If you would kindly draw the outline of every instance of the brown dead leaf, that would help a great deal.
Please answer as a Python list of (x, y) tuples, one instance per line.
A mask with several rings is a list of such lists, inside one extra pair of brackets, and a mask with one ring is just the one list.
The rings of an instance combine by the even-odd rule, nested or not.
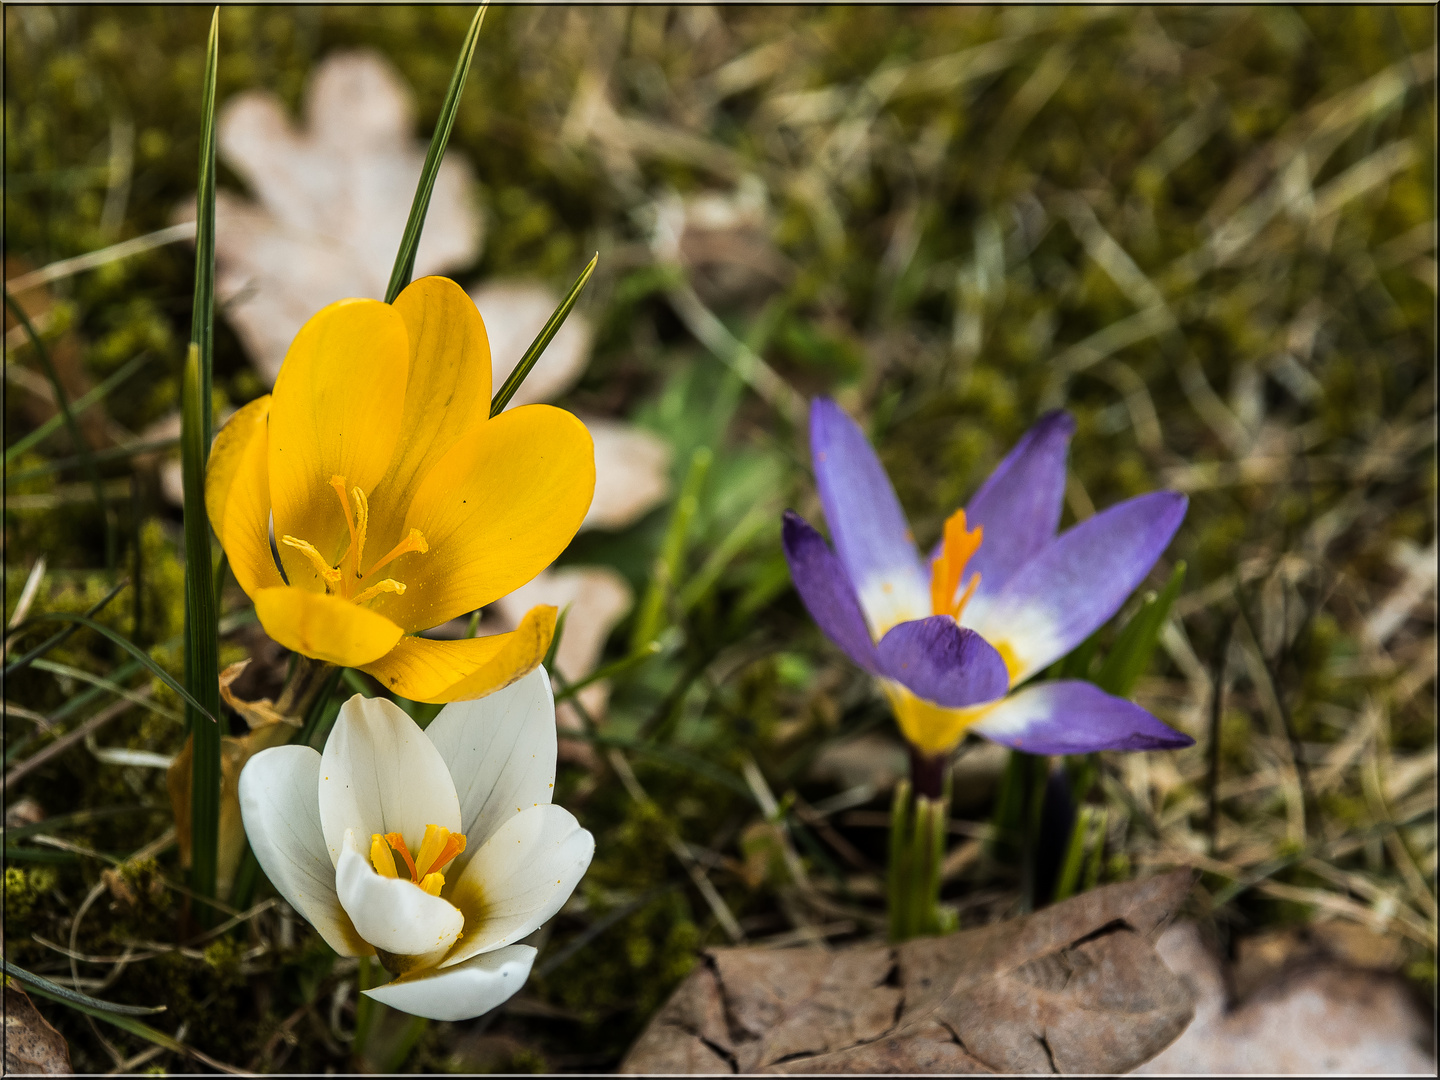
[[(221, 790), (217, 863), (217, 886), (221, 895), (227, 894), (245, 849), (245, 836), (238, 799), (238, 783), (241, 770), (252, 756), (264, 749), (287, 743), (293, 734), (296, 726), (283, 720), (257, 726), (244, 736), (223, 736), (221, 742)], [(182, 866), (190, 866), (191, 848), (190, 828), (193, 773), (193, 737), (187, 736), (184, 745), (167, 769), (167, 786), (172, 806)]]
[(229, 665), (219, 676), (219, 690), (222, 700), (242, 717), (252, 730), (271, 724), (294, 722), (281, 713), (270, 698), (263, 698), (253, 701), (247, 701), (240, 698), (233, 692), (232, 685), (246, 670), (252, 660), (248, 658)]
[[(223, 190), (216, 194), (216, 294), (224, 303), (225, 315), (257, 369), (272, 382), (296, 332), (321, 306), (346, 297), (382, 298), (428, 146), (417, 136), (413, 94), (389, 62), (372, 51), (334, 52), (313, 71), (305, 96), (303, 119), (296, 125), (275, 94), (249, 91), (226, 102), (217, 119), (219, 157), (250, 187), (254, 203)], [(414, 278), (463, 267), (473, 261), (482, 246), (483, 222), (474, 198), (470, 164), (452, 149), (439, 168), (414, 266)], [(194, 219), (193, 198), (177, 209), (178, 219)]]
[(621, 1072), (757, 1072), (851, 1073), (1124, 1072), (1151, 1058), (1184, 1031), (1194, 1013), (1191, 990), (1157, 957), (1151, 943), (1188, 893), (1193, 876), (1187, 870), (1098, 889), (1026, 917), (937, 938), (918, 939), (897, 946), (865, 945), (834, 949), (712, 949), (637, 1041), (621, 1066)]
[(66, 1040), (42, 1016), (26, 993), (17, 986), (7, 982), (3, 992), (4, 1014), (4, 1071), (6, 1075), (23, 1074), (69, 1075), (73, 1072)]
[(1145, 1074), (1296, 1074), (1434, 1074), (1433, 1024), (1394, 969), (1401, 957), (1396, 943), (1349, 924), (1334, 922), (1303, 928), (1274, 928), (1238, 942), (1236, 962), (1226, 966), (1192, 921), (1170, 926), (1157, 941), (1156, 950), (1168, 967), (1193, 987), (1196, 1001), (1194, 1023), (1172, 1044), (1138, 1071)]

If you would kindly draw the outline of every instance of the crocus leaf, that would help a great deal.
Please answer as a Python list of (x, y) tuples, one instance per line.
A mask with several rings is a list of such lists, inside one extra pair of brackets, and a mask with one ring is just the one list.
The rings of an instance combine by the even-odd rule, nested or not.
[(1187, 565), (1180, 561), (1161, 592), (1146, 597), (1140, 609), (1125, 626), (1093, 681), (1104, 690), (1119, 697), (1128, 697), (1138, 679), (1148, 665), (1170, 610), (1182, 587)]
[(1163, 963), (1151, 944), (1187, 895), (1194, 875), (1186, 869), (1149, 879), (1103, 887), (1028, 916), (946, 936), (916, 939), (898, 946), (864, 945), (833, 949), (713, 949), (655, 1017), (620, 1066), (627, 1073), (760, 1072), (968, 1073), (991, 1072), (1126, 1072), (1156, 1055), (1183, 1032), (1194, 1016), (1193, 991)]

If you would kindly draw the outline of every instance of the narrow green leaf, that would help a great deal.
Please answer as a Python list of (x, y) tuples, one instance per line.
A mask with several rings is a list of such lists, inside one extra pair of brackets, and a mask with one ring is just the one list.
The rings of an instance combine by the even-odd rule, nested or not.
[(462, 44), (425, 160), (385, 296), (386, 303), (392, 303), (411, 280), (417, 251), (435, 181), (442, 161), (477, 44), (478, 36), (488, 5), (488, 0), (477, 11)]
[(65, 1003), (113, 1015), (148, 1015), (166, 1011), (164, 1007), (147, 1007), (126, 1005), (100, 1000), (59, 985), (16, 966), (0, 957), (0, 966), (6, 975), (17, 980), (28, 988)]
[(212, 396), (215, 254), (215, 184), (216, 160), (215, 106), (218, 65), (218, 24), (220, 8), (216, 6), (208, 37), (206, 67), (203, 85), (197, 191), (196, 244), (196, 265), (192, 314), (191, 343), (199, 348), (200, 368), (200, 394), (204, 406), (202, 418), (204, 456), (208, 457), (212, 434), (213, 415)]
[(34, 467), (5, 474), (4, 481), (6, 486), (58, 472), (84, 464), (86, 460), (93, 460), (96, 464), (129, 459), (140, 455), (168, 450), (178, 446), (179, 438), (169, 438), (150, 442), (138, 443), (97, 452), (86, 457), (78, 455), (48, 460)]
[[(140, 648), (117, 632), (84, 616), (70, 613), (44, 613), (31, 616), (18, 626), (5, 632), (6, 637), (22, 632), (37, 623), (46, 622), (75, 623), (101, 634), (117, 644), (134, 657), (157, 678), (174, 691), (189, 705), (200, 711), (202, 715), (214, 722), (218, 708), (214, 711), (209, 710), (180, 683), (171, 676)], [(218, 698), (218, 683), (215, 691)]]
[[(206, 514), (203, 489), (207, 440), (203, 418), (208, 411), (203, 394), (200, 347), (192, 342), (187, 356), (182, 387), (182, 469), (184, 493), (185, 579), (185, 676), (187, 687), (203, 713), (215, 718), (220, 715), (218, 684), (218, 627), (209, 522)], [(191, 712), (189, 726), (193, 741), (191, 805), (191, 887), (200, 897), (215, 898), (218, 858), (221, 771), (221, 725), (196, 722), (199, 716)]]
[(551, 642), (541, 663), (547, 671), (553, 671), (555, 666), (555, 660), (562, 637), (571, 605), (567, 604), (558, 614), (556, 623)]
[(7, 289), (3, 291), (4, 302), (24, 330), (51, 386), (58, 409), (74, 443), (77, 453), (83, 460), (88, 477), (94, 489), (95, 503), (105, 525), (106, 568), (114, 570), (116, 555), (116, 541), (114, 521), (106, 500), (104, 490), (91, 448), (82, 436), (64, 389), (45, 346), (22, 307), (13, 298)]
[(181, 717), (138, 691), (127, 688), (101, 676), (67, 665), (40, 658), (35, 660), (31, 666), (39, 670), (84, 682), (116, 695), (166, 718), (179, 721)]
[(678, 577), (691, 525), (698, 509), (699, 496), (713, 458), (713, 452), (703, 445), (692, 454), (683, 488), (671, 516), (660, 554), (655, 563), (647, 589), (639, 609), (631, 639), (631, 653), (637, 653), (654, 641), (663, 628), (665, 601)]
[[(70, 637), (79, 628), (72, 625), (56, 633), (36, 647), (5, 666), (3, 675), (7, 678), (50, 650), (57, 647)], [(100, 611), (123, 590), (128, 581), (122, 580), (112, 587), (108, 593), (83, 613), (87, 617), (92, 617)]]
[(1094, 681), (1101, 689), (1120, 697), (1128, 697), (1138, 679), (1148, 665), (1170, 610), (1183, 585), (1186, 568), (1185, 562), (1179, 562), (1160, 594), (1151, 594), (1121, 632)]
[(490, 417), (498, 416), (505, 408), (535, 365), (545, 349), (566, 320), (598, 263), (598, 251), (578, 277), (567, 295), (561, 302), (500, 388), (493, 396), (490, 411)]
[[(107, 397), (109, 393), (122, 384), (153, 357), (146, 353), (132, 359), (98, 385), (77, 399), (70, 407), (71, 416), (78, 416)], [(4, 460), (6, 464), (43, 440), (66, 423), (64, 414), (60, 412), (4, 450)], [(99, 455), (93, 455), (92, 460), (99, 460)]]

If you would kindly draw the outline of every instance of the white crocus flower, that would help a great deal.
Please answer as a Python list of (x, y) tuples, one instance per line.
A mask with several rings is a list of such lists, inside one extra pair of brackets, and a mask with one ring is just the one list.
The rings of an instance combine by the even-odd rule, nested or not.
[(364, 993), (400, 1011), (447, 1022), (471, 1018), (495, 1008), (521, 989), (537, 951), (519, 942), (550, 919), (569, 897), (590, 864), (595, 842), (568, 811), (552, 804), (557, 744), (550, 676), (542, 667), (487, 698), (448, 704), (424, 731), (390, 700), (355, 696), (344, 704), (322, 755), (306, 746), (278, 746), (255, 755), (241, 774), (239, 793), (245, 829), (258, 861), (277, 890), (343, 956), (377, 955), (394, 979)]

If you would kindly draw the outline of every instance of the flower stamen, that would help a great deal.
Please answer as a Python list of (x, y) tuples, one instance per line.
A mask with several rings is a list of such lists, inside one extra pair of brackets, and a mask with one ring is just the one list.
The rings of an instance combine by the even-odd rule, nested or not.
[(389, 878), (399, 878), (395, 863), (393, 853), (386, 840), (385, 836), (378, 834), (372, 834), (370, 858), (375, 869), (381, 876)]
[(314, 546), (308, 542), (287, 534), (281, 538), (282, 543), (299, 551), (311, 562), (317, 572), (329, 586), (340, 582), (342, 576), (339, 570), (329, 565)]
[(364, 576), (360, 570), (367, 533), (368, 525), (368, 500), (361, 488), (357, 486), (351, 490), (356, 506), (356, 523), (352, 533), (353, 555), (353, 563), (356, 579)]
[(418, 881), (415, 863), (402, 836), (398, 831), (384, 834), (384, 839), (394, 851), (400, 855), (408, 870), (412, 882)]
[(412, 552), (427, 553), (430, 547), (421, 532), (417, 529), (412, 528), (405, 539), (400, 542), (365, 572), (367, 576), (377, 571), (402, 555)]
[(437, 872), (432, 872), (424, 877), (424, 879), (418, 883), (420, 888), (428, 894), (434, 896), (438, 896), (445, 883), (443, 875)]
[(383, 593), (403, 594), (406, 590), (405, 584), (394, 579), (386, 578), (367, 588), (353, 598), (353, 602), (357, 604), (363, 603)]
[(416, 874), (423, 878), (441, 869), (466, 849), (466, 839), (463, 834), (450, 832), (446, 827), (427, 824), (421, 846), (416, 858)]

